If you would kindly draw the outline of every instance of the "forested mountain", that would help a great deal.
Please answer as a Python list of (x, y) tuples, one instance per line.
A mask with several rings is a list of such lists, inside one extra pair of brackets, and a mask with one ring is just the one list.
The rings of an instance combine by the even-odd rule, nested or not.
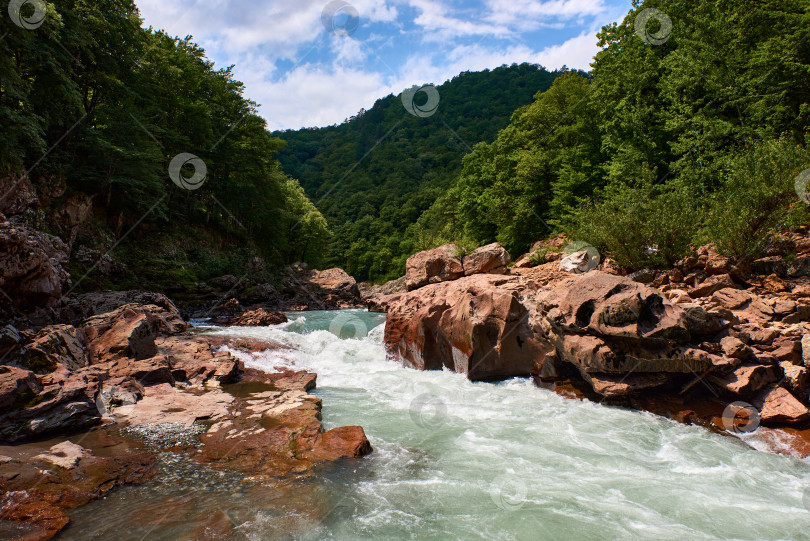
[(463, 173), (447, 198), (436, 204), (460, 225), (458, 237), (473, 245), (499, 240), (514, 252), (524, 252), (536, 240), (560, 229), (609, 253), (622, 264), (634, 267), (671, 263), (683, 256), (689, 244), (711, 240), (731, 256), (759, 257), (780, 228), (808, 222), (808, 205), (797, 196), (799, 172), (810, 165), (806, 145), (810, 139), (810, 3), (798, 0), (718, 0), (710, 2), (677, 1), (637, 3), (622, 23), (605, 27), (599, 34), (601, 50), (596, 56), (590, 78), (567, 73), (529, 106), (519, 110), (494, 143), (478, 145), (464, 161)]
[[(35, 31), (0, 17), (0, 186), (5, 200), (27, 175), (44, 206), (26, 217), (36, 226), (67, 239), (73, 252), (80, 244), (127, 264), (128, 274), (105, 287), (154, 286), (181, 281), (188, 286), (226, 274), (242, 274), (252, 257), (260, 254), (272, 267), (302, 260), (317, 266), (340, 265), (359, 279), (381, 280), (400, 276), (411, 253), (453, 240), (467, 248), (498, 240), (517, 256), (538, 239), (560, 232), (590, 243), (628, 267), (663, 265), (682, 257), (690, 244), (712, 240), (725, 252), (746, 258), (761, 255), (778, 229), (809, 221), (800, 172), (810, 166), (806, 146), (810, 138), (810, 12), (806, 0), (738, 0), (639, 2), (622, 22), (601, 29), (599, 51), (588, 74), (524, 64), (460, 75), (438, 87), (439, 103), (435, 114), (412, 115), (393, 94), (338, 126), (270, 133), (228, 68), (216, 68), (194, 42), (144, 28), (132, 0), (64, 1), (49, 4)], [(71, 198), (92, 202), (93, 215), (87, 223), (64, 218)], [(75, 276), (87, 268), (70, 268)]]
[[(405, 260), (415, 251), (431, 247), (444, 238), (436, 232), (415, 225), (424, 212), (454, 184), (461, 170), (462, 159), (478, 142), (492, 142), (516, 109), (530, 103), (537, 93), (547, 89), (556, 78), (567, 70), (550, 72), (537, 65), (515, 64), (481, 72), (466, 72), (437, 87), (440, 99), (436, 113), (428, 117), (416, 117), (407, 111), (400, 96), (390, 95), (376, 102), (373, 107), (337, 126), (273, 133), (288, 144), (278, 155), (286, 173), (299, 179), (307, 194), (326, 217), (334, 234), (327, 257), (330, 263), (341, 266), (359, 279), (381, 280), (403, 275)], [(417, 105), (423, 104), (427, 97), (421, 92), (416, 97)]]
[[(0, 174), (6, 179), (3, 198), (21, 188), (15, 179), (27, 172), (46, 209), (33, 225), (103, 252), (116, 247), (112, 255), (129, 265), (130, 276), (118, 279), (117, 287), (131, 279), (147, 285), (155, 280), (192, 282), (227, 273), (237, 274), (245, 261), (258, 253), (275, 266), (307, 258), (315, 263), (329, 237), (325, 220), (306, 197), (297, 182), (283, 173), (273, 154), (284, 144), (270, 136), (253, 103), (243, 97), (243, 85), (234, 79), (230, 68), (217, 69), (190, 38), (176, 39), (160, 31), (142, 28), (137, 8), (132, 0), (61, 0), (47, 5), (47, 13), (33, 13), (37, 3), (22, 4), (19, 25), (4, 13), (0, 25)], [(94, 220), (70, 231), (59, 230), (69, 226), (58, 219), (62, 205), (76, 195), (92, 201)], [(67, 185), (52, 197), (45, 199), (48, 184)], [(26, 28), (27, 20), (37, 21), (34, 28)]]

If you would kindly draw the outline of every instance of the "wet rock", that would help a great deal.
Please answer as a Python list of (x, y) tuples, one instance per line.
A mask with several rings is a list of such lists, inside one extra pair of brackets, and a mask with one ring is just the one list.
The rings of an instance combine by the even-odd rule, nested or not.
[(671, 378), (670, 374), (660, 373), (631, 373), (622, 375), (599, 373), (591, 373), (583, 372), (583, 376), (586, 381), (591, 384), (594, 391), (607, 398), (611, 398), (628, 396), (638, 392), (659, 387), (669, 382)]
[(805, 334), (802, 338), (801, 342), (802, 348), (802, 355), (803, 363), (805, 367), (810, 367), (810, 334)]
[[(156, 475), (155, 456), (149, 453), (128, 453), (122, 456), (108, 457), (96, 456), (78, 446), (66, 442), (56, 445), (39, 456), (0, 465), (0, 478), (6, 479), (0, 487), (0, 500), (4, 504), (0, 508), (0, 520), (27, 526), (29, 531), (24, 539), (50, 539), (67, 526), (70, 520), (68, 515), (69, 511), (92, 500), (105, 496), (112, 490), (123, 485), (143, 483)], [(43, 470), (43, 464), (49, 466)]]
[(301, 457), (314, 462), (332, 461), (341, 458), (357, 458), (370, 454), (373, 450), (361, 426), (346, 426), (332, 429), (319, 435), (312, 450), (303, 453)]
[(56, 466), (66, 469), (71, 469), (77, 466), (81, 459), (93, 456), (92, 452), (84, 448), (69, 441), (66, 441), (59, 444), (54, 445), (45, 453), (35, 456), (34, 459), (44, 461)]
[(460, 248), (454, 244), (448, 244), (437, 248), (417, 253), (410, 257), (406, 263), (406, 286), (409, 292), (426, 285), (455, 280), (464, 276), (464, 268), (462, 262), (459, 258)]
[(549, 346), (536, 339), (529, 324), (530, 313), (520, 302), (516, 293), (507, 286), (519, 287), (521, 278), (481, 274), (453, 281), (430, 285), (398, 297), (389, 304), (385, 340), (388, 351), (411, 367), (423, 370), (438, 370), (444, 367), (465, 374), (472, 380), (501, 378), (538, 373)]
[(497, 243), (493, 243), (479, 248), (462, 258), (462, 264), (464, 272), (464, 276), (471, 276), (477, 274), (503, 274), (507, 272), (507, 267), (511, 261), (511, 257), (504, 247)]

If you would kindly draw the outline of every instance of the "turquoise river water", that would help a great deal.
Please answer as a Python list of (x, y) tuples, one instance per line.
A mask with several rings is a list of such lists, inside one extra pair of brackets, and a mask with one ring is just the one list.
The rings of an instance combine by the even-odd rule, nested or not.
[(200, 469), (175, 458), (163, 457), (165, 474), (147, 485), (122, 489), (77, 511), (62, 539), (170, 540), (193, 539), (353, 539), (594, 540), (810, 539), (810, 490), (810, 462), (757, 450), (736, 439), (640, 412), (563, 398), (526, 380), (473, 384), (457, 373), (411, 371), (386, 358), (382, 343), (384, 315), (355, 311), (292, 313), (290, 323), (268, 328), (207, 329), (203, 332), (274, 340), (291, 348), (251, 355), (239, 353), (250, 366), (270, 370), (279, 365), (310, 369), (318, 373), (317, 395), (323, 399), (325, 428), (362, 424), (375, 450), (370, 456), (319, 469), (313, 477), (258, 487), (230, 475)]

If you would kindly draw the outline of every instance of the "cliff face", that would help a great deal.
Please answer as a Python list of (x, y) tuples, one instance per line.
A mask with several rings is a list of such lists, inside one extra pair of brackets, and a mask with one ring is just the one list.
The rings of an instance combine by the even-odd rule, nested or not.
[[(675, 409), (699, 409), (705, 412), (704, 421), (735, 429), (742, 422), (737, 414), (742, 407), (753, 420), (742, 425), (752, 431), (758, 424), (803, 426), (810, 421), (809, 399), (810, 337), (810, 285), (806, 236), (794, 238), (797, 254), (787, 258), (774, 256), (746, 268), (722, 257), (709, 245), (668, 271), (648, 271), (625, 276), (607, 260), (600, 269), (582, 273), (586, 269), (555, 262), (532, 268), (513, 268), (508, 275), (479, 274), (463, 278), (444, 271), (454, 262), (436, 263), (448, 250), (441, 249), (412, 258), (413, 265), (430, 262), (430, 268), (422, 269), (423, 283), (434, 282), (409, 292), (371, 299), (370, 307), (388, 311), (384, 343), (390, 355), (412, 367), (426, 370), (447, 368), (467, 375), (471, 380), (488, 380), (528, 375), (553, 388), (578, 388), (592, 398), (653, 409), (649, 400), (670, 397)], [(780, 272), (762, 275), (756, 269)], [(560, 270), (574, 268), (577, 275)], [(744, 404), (728, 412), (729, 405)]]

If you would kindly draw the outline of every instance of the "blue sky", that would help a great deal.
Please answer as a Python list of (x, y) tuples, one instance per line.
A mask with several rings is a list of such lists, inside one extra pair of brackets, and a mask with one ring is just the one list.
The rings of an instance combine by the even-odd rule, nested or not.
[[(344, 120), (388, 94), (398, 93), (414, 84), (441, 83), (463, 71), (476, 71), (516, 62), (534, 62), (552, 69), (564, 66), (586, 69), (597, 49), (595, 33), (605, 24), (622, 19), (631, 7), (631, 0), (340, 0), (337, 5), (323, 0), (136, 0), (145, 24), (179, 36), (192, 35), (219, 67), (234, 64), (237, 78), (246, 84), (246, 96), (257, 102), (270, 130), (330, 125)], [(356, 29), (348, 35), (340, 30), (348, 23), (356, 23)], [(330, 32), (322, 20), (325, 8), (330, 27), (337, 32)]]

